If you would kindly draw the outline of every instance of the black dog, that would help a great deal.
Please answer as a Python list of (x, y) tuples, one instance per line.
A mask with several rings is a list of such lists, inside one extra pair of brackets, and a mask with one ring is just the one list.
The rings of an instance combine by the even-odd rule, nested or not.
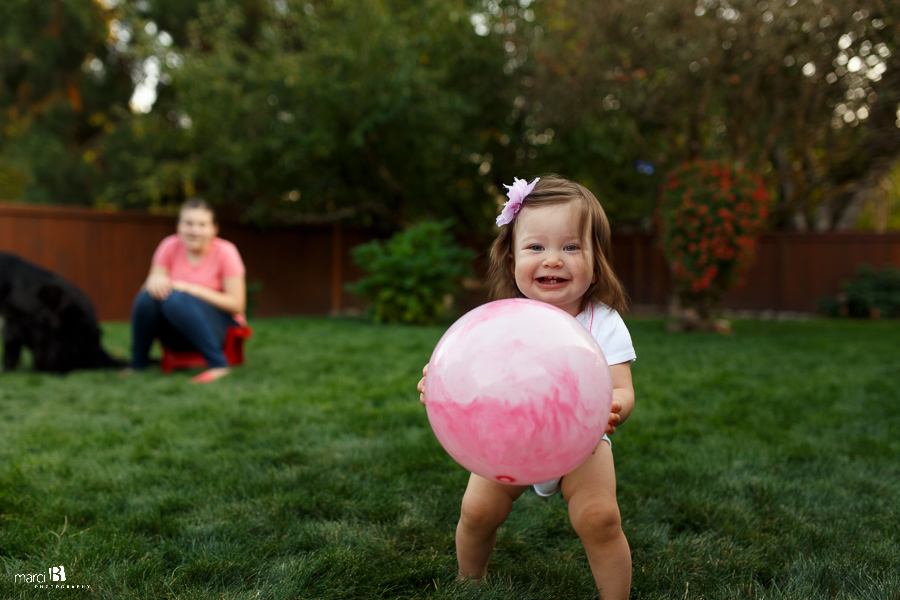
[(18, 367), (22, 346), (27, 347), (32, 352), (34, 370), (62, 373), (77, 369), (121, 368), (125, 363), (109, 356), (100, 345), (101, 333), (92, 303), (82, 291), (62, 277), (26, 261), (13, 254), (0, 252), (0, 319), (3, 323), (2, 332), (4, 350), (3, 369), (7, 372)]

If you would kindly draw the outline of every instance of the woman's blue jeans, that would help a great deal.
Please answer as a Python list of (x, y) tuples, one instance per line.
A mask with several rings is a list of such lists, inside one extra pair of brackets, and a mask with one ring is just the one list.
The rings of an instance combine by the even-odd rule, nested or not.
[(132, 339), (132, 369), (141, 370), (147, 367), (149, 351), (154, 339), (158, 338), (168, 348), (175, 351), (200, 351), (210, 368), (228, 367), (228, 363), (223, 353), (223, 345), (228, 327), (237, 325), (232, 316), (187, 293), (173, 290), (166, 300), (160, 301), (152, 298), (146, 290), (141, 290), (135, 299), (131, 315)]

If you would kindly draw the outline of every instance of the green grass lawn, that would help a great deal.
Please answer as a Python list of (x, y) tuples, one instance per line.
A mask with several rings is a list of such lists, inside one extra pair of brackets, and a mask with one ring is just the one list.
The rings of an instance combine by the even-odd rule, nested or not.
[[(246, 365), (219, 383), (192, 387), (185, 372), (163, 377), (156, 369), (121, 380), (112, 372), (82, 372), (63, 377), (21, 372), (0, 377), (0, 598), (218, 599), (461, 598), (560, 599), (591, 598), (597, 595), (581, 544), (569, 526), (563, 499), (524, 495), (501, 532), (485, 586), (455, 583), (454, 529), (467, 474), (446, 455), (433, 436), (415, 390), (421, 367), (445, 328), (380, 327), (351, 319), (256, 319)], [(639, 356), (633, 368), (638, 406), (614, 438), (621, 510), (634, 561), (633, 599), (900, 598), (900, 322), (736, 322), (734, 336), (667, 334), (660, 320), (628, 320)], [(14, 579), (16, 574), (44, 573), (63, 564), (69, 585), (90, 585), (90, 589), (40, 590)], [(129, 335), (124, 324), (106, 324), (105, 346), (126, 349)]]

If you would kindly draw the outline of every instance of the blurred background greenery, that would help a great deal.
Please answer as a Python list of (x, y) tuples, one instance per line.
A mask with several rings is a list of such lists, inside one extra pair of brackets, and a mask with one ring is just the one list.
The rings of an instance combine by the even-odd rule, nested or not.
[(555, 170), (597, 191), (617, 227), (649, 230), (656, 188), (666, 170), (687, 160), (705, 158), (730, 161), (762, 175), (774, 198), (769, 227), (783, 230), (900, 229), (900, 3), (884, 0), (445, 0), (356, 2), (348, 0), (0, 0), (0, 200), (171, 212), (186, 196), (201, 195), (220, 205), (224, 214), (259, 223), (349, 222), (398, 229), (423, 219), (452, 219), (461, 231), (488, 233), (506, 182)]

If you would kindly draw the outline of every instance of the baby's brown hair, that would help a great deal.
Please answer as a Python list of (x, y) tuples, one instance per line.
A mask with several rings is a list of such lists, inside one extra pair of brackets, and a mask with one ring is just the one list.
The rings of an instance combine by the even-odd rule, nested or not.
[[(520, 210), (539, 207), (574, 203), (582, 232), (586, 232), (592, 253), (593, 273), (595, 280), (583, 296), (580, 308), (582, 311), (590, 301), (598, 301), (622, 313), (627, 307), (627, 297), (623, 287), (611, 266), (611, 229), (605, 212), (596, 197), (583, 186), (560, 176), (551, 174), (540, 178), (533, 189), (523, 201)], [(514, 273), (514, 237), (517, 220), (513, 221), (502, 228), (490, 249), (488, 279), (492, 300), (525, 297), (516, 285)]]

